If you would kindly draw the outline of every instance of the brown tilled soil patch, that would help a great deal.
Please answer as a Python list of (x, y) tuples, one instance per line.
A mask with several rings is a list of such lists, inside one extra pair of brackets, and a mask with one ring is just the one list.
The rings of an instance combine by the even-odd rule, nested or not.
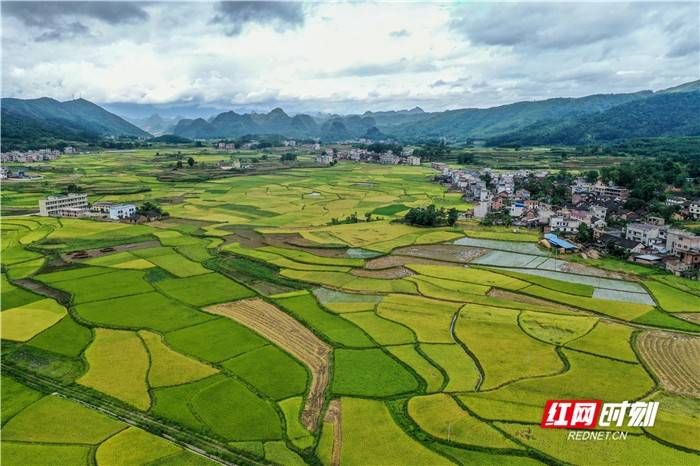
[(443, 261), (463, 263), (467, 263), (477, 258), (485, 253), (483, 249), (452, 244), (435, 244), (433, 245), (424, 245), (408, 246), (394, 250), (392, 254), (419, 257)]
[(550, 302), (545, 300), (533, 297), (498, 289), (492, 288), (487, 294), (488, 296), (507, 300), (514, 301), (540, 306), (546, 309), (557, 309), (571, 311), (583, 314), (590, 314), (585, 311), (575, 308)]
[(693, 323), (700, 324), (700, 313), (674, 313), (676, 314), (672, 314), (677, 317)]
[(224, 237), (225, 242), (226, 244), (238, 242), (242, 246), (248, 248), (258, 248), (266, 245), (263, 235), (250, 228), (230, 225), (226, 225), (219, 228), (232, 232), (232, 234)]
[(267, 244), (287, 248), (299, 249), (317, 255), (327, 257), (346, 257), (346, 247), (333, 248), (329, 247), (319, 247), (319, 244), (305, 238), (297, 233), (286, 233), (282, 234), (265, 234), (264, 239)]
[(641, 334), (636, 340), (638, 351), (641, 356), (658, 378), (665, 389), (669, 392), (696, 397), (700, 397), (700, 337), (691, 336), (659, 331), (651, 331)]
[(389, 255), (367, 260), (365, 264), (365, 269), (376, 270), (392, 268), (409, 264), (441, 265), (444, 266), (461, 266), (459, 263), (442, 261), (418, 257)]
[(161, 246), (160, 241), (155, 240), (137, 243), (131, 243), (108, 247), (103, 248), (74, 251), (69, 253), (61, 254), (61, 258), (66, 262), (70, 263), (91, 258), (93, 258), (125, 251), (134, 250), (157, 247)]
[(311, 384), (301, 416), (303, 424), (311, 431), (316, 431), (324, 401), (325, 393), (329, 383), (329, 367), (332, 348), (296, 320), (276, 307), (258, 298), (254, 298), (216, 305), (205, 308), (207, 312), (228, 317), (250, 328), (287, 351), (308, 366), (312, 374)]
[(353, 269), (351, 273), (357, 276), (374, 278), (387, 279), (393, 279), (406, 277), (414, 274), (414, 272), (402, 266), (389, 268), (376, 270), (377, 269)]
[(331, 466), (340, 466), (342, 443), (342, 408), (340, 399), (333, 399), (329, 404), (324, 420), (324, 421), (332, 424), (333, 428), (333, 442), (331, 456)]
[(38, 294), (55, 299), (60, 303), (67, 306), (70, 302), (71, 294), (51, 287), (41, 282), (29, 278), (18, 279), (13, 282)]

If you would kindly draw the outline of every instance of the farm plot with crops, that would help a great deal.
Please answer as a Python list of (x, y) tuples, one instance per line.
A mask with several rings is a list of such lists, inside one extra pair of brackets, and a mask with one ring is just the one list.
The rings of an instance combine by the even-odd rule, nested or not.
[[(244, 173), (207, 180), (160, 180), (154, 173), (162, 163), (151, 148), (128, 153), (128, 165), (115, 153), (81, 155), (81, 176), (74, 179), (72, 159), (55, 161), (69, 172), (46, 172), (45, 184), (53, 193), (69, 183), (83, 183), (93, 202), (156, 202), (171, 214), (167, 218), (143, 224), (29, 216), (2, 217), (2, 441), (2, 462), (10, 465), (135, 464), (154, 466), (212, 464), (212, 460), (236, 464), (326, 465), (480, 464), (491, 465), (583, 464), (590, 461), (591, 449), (613, 462), (642, 464), (658, 458), (665, 464), (692, 464), (700, 453), (693, 434), (698, 417), (697, 363), (700, 325), (692, 320), (700, 302), (700, 289), (690, 280), (625, 267), (625, 275), (540, 248), (536, 230), (486, 226), (461, 220), (453, 227), (416, 227), (400, 222), (405, 210), (432, 204), (467, 212), (472, 206), (433, 180), (434, 171), (426, 167), (341, 163), (327, 168), (287, 168), (249, 176)], [(656, 426), (624, 429), (631, 437), (606, 452), (597, 444), (586, 449), (566, 442), (566, 430), (541, 428), (544, 403), (550, 399), (657, 400), (661, 403)], [(13, 210), (37, 202), (37, 193), (3, 193)], [(184, 151), (196, 159), (216, 164), (218, 155)]]

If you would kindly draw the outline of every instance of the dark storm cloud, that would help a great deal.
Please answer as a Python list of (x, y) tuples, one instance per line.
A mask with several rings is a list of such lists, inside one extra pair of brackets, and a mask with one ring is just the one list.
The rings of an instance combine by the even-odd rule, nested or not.
[(132, 2), (72, 1), (35, 2), (31, 1), (3, 1), (1, 5), (3, 16), (16, 18), (25, 25), (40, 30), (34, 40), (41, 42), (70, 39), (82, 36), (89, 35), (90, 31), (86, 25), (73, 19), (77, 18), (98, 20), (111, 25), (142, 22), (147, 20), (149, 16), (139, 3)]
[(686, 9), (691, 16), (694, 8), (692, 4), (684, 3), (679, 4), (665, 3), (656, 9), (653, 4), (643, 3), (613, 4), (539, 3), (513, 3), (477, 7), (472, 5), (457, 9), (449, 25), (451, 29), (462, 34), (475, 45), (512, 46), (520, 48), (551, 49), (566, 49), (626, 36), (657, 20), (660, 9)]
[(79, 22), (73, 22), (71, 23), (54, 27), (41, 34), (34, 39), (38, 42), (46, 42), (50, 41), (72, 39), (81, 36), (89, 35), (89, 28)]
[(210, 22), (214, 24), (220, 24), (225, 27), (227, 35), (239, 35), (248, 23), (264, 24), (271, 24), (279, 31), (298, 28), (304, 25), (305, 19), (303, 5), (295, 2), (237, 1), (235, 2), (220, 2), (216, 7), (218, 12)]
[(111, 24), (117, 24), (144, 21), (148, 19), (148, 14), (139, 3), (132, 2), (74, 1), (46, 2), (2, 1), (2, 13), (9, 16), (16, 17), (28, 26), (45, 27), (52, 27), (63, 18), (73, 16), (92, 18)]
[(700, 36), (696, 35), (695, 37), (692, 36), (686, 37), (672, 44), (666, 56), (672, 58), (684, 57), (693, 54), (700, 55)]

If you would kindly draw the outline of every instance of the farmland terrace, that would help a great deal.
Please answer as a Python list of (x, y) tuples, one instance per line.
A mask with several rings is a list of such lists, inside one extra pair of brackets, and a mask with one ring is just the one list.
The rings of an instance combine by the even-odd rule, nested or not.
[[(298, 168), (274, 173), (196, 181), (161, 181), (152, 165), (154, 153), (92, 154), (54, 161), (62, 170), (45, 174), (41, 183), (2, 186), (4, 213), (35, 209), (37, 200), (73, 182), (88, 191), (90, 202), (157, 202), (171, 215), (165, 220), (142, 224), (31, 216), (2, 216), (2, 463), (22, 465), (38, 459), (68, 464), (286, 464), (362, 465), (371, 464), (582, 464), (595, 457), (609, 465), (654, 461), (660, 464), (694, 465), (700, 460), (696, 433), (700, 415), (698, 355), (700, 290), (695, 282), (661, 274), (614, 274), (590, 264), (574, 264), (537, 246), (538, 235), (458, 222), (454, 227), (420, 228), (396, 222), (411, 207), (430, 205), (468, 210), (471, 206), (432, 181), (433, 172), (425, 167), (339, 164), (329, 168)], [(628, 400), (661, 401), (654, 427), (623, 427), (630, 437), (620, 442), (567, 442), (564, 431), (540, 429), (544, 403), (551, 399)], [(358, 223), (330, 224), (357, 212)]]

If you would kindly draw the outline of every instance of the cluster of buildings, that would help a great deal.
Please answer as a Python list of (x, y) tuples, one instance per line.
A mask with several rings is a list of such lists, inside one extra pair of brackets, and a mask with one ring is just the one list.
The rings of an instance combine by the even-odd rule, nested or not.
[[(220, 151), (233, 152), (237, 149), (235, 143), (225, 142), (219, 142), (216, 147)], [(260, 142), (256, 140), (252, 140), (245, 143), (240, 146), (240, 149), (244, 149), (247, 150), (251, 149)], [(284, 141), (287, 142), (289, 141)]]
[(96, 202), (89, 206), (87, 193), (70, 193), (66, 195), (56, 196), (50, 196), (39, 201), (39, 215), (43, 216), (60, 217), (70, 217), (83, 218), (87, 217), (96, 218), (107, 218), (113, 220), (122, 220), (134, 217), (136, 213), (136, 206), (133, 204), (120, 204), (105, 202)]
[(225, 151), (232, 152), (236, 150), (236, 147), (234, 143), (231, 143), (219, 142), (217, 146), (217, 149), (221, 151)]
[[(542, 229), (550, 245), (570, 251), (579, 246), (558, 237), (576, 235), (584, 224), (593, 233), (589, 247), (607, 252), (612, 245), (621, 250), (634, 262), (661, 266), (678, 275), (694, 275), (700, 268), (700, 237), (691, 232), (667, 226), (663, 218), (647, 215), (642, 211), (633, 211), (623, 207), (629, 195), (628, 189), (599, 181), (591, 183), (576, 178), (569, 186), (570, 200), (563, 205), (551, 205), (532, 198), (529, 190), (517, 188), (518, 181), (528, 178), (543, 179), (548, 176), (548, 172), (524, 170), (495, 172), (487, 168), (477, 172), (460, 169), (451, 169), (446, 164), (434, 162), (431, 166), (439, 172), (439, 180), (450, 185), (451, 189), (461, 191), (465, 200), (474, 202), (473, 217), (482, 219), (495, 212), (508, 215), (512, 225)], [(678, 198), (671, 198), (672, 205), (680, 206), (679, 219), (700, 219), (700, 200), (678, 202)], [(609, 228), (608, 222), (615, 225), (624, 224), (625, 228)]]
[[(0, 161), (7, 163), (11, 162), (18, 163), (30, 163), (55, 160), (61, 157), (62, 152), (58, 150), (45, 148), (46, 149), (32, 150), (23, 152), (21, 151), (13, 151), (0, 153)], [(63, 154), (74, 154), (78, 152), (78, 150), (72, 146), (68, 146), (63, 149)]]
[(329, 147), (323, 154), (317, 155), (316, 160), (317, 164), (327, 165), (332, 163), (334, 159), (351, 161), (356, 162), (377, 163), (389, 165), (396, 165), (401, 164), (418, 166), (421, 162), (420, 157), (414, 156), (412, 148), (404, 148), (400, 154), (394, 154), (392, 150), (388, 150), (380, 153), (376, 153), (363, 148), (353, 148), (335, 151)]
[(624, 236), (616, 237), (608, 233), (597, 234), (599, 241), (610, 242), (632, 253), (631, 260), (638, 263), (663, 266), (667, 270), (678, 275), (692, 273), (700, 268), (700, 237), (688, 231), (671, 227), (664, 224), (663, 220), (656, 217), (649, 217), (646, 222), (637, 222), (627, 224), (624, 230)]
[[(471, 215), (477, 218), (483, 219), (492, 212), (507, 208), (514, 224), (526, 226), (542, 226), (548, 224), (554, 213), (551, 206), (535, 200), (530, 199), (531, 193), (524, 189), (515, 189), (516, 181), (533, 176), (538, 179), (544, 179), (549, 173), (545, 170), (535, 172), (526, 170), (495, 172), (488, 168), (477, 171), (458, 169), (451, 169), (446, 163), (432, 162), (431, 167), (440, 173), (439, 177), (441, 181), (450, 185), (452, 189), (462, 192), (465, 200), (471, 201), (476, 204)], [(491, 180), (488, 184), (485, 179)]]

